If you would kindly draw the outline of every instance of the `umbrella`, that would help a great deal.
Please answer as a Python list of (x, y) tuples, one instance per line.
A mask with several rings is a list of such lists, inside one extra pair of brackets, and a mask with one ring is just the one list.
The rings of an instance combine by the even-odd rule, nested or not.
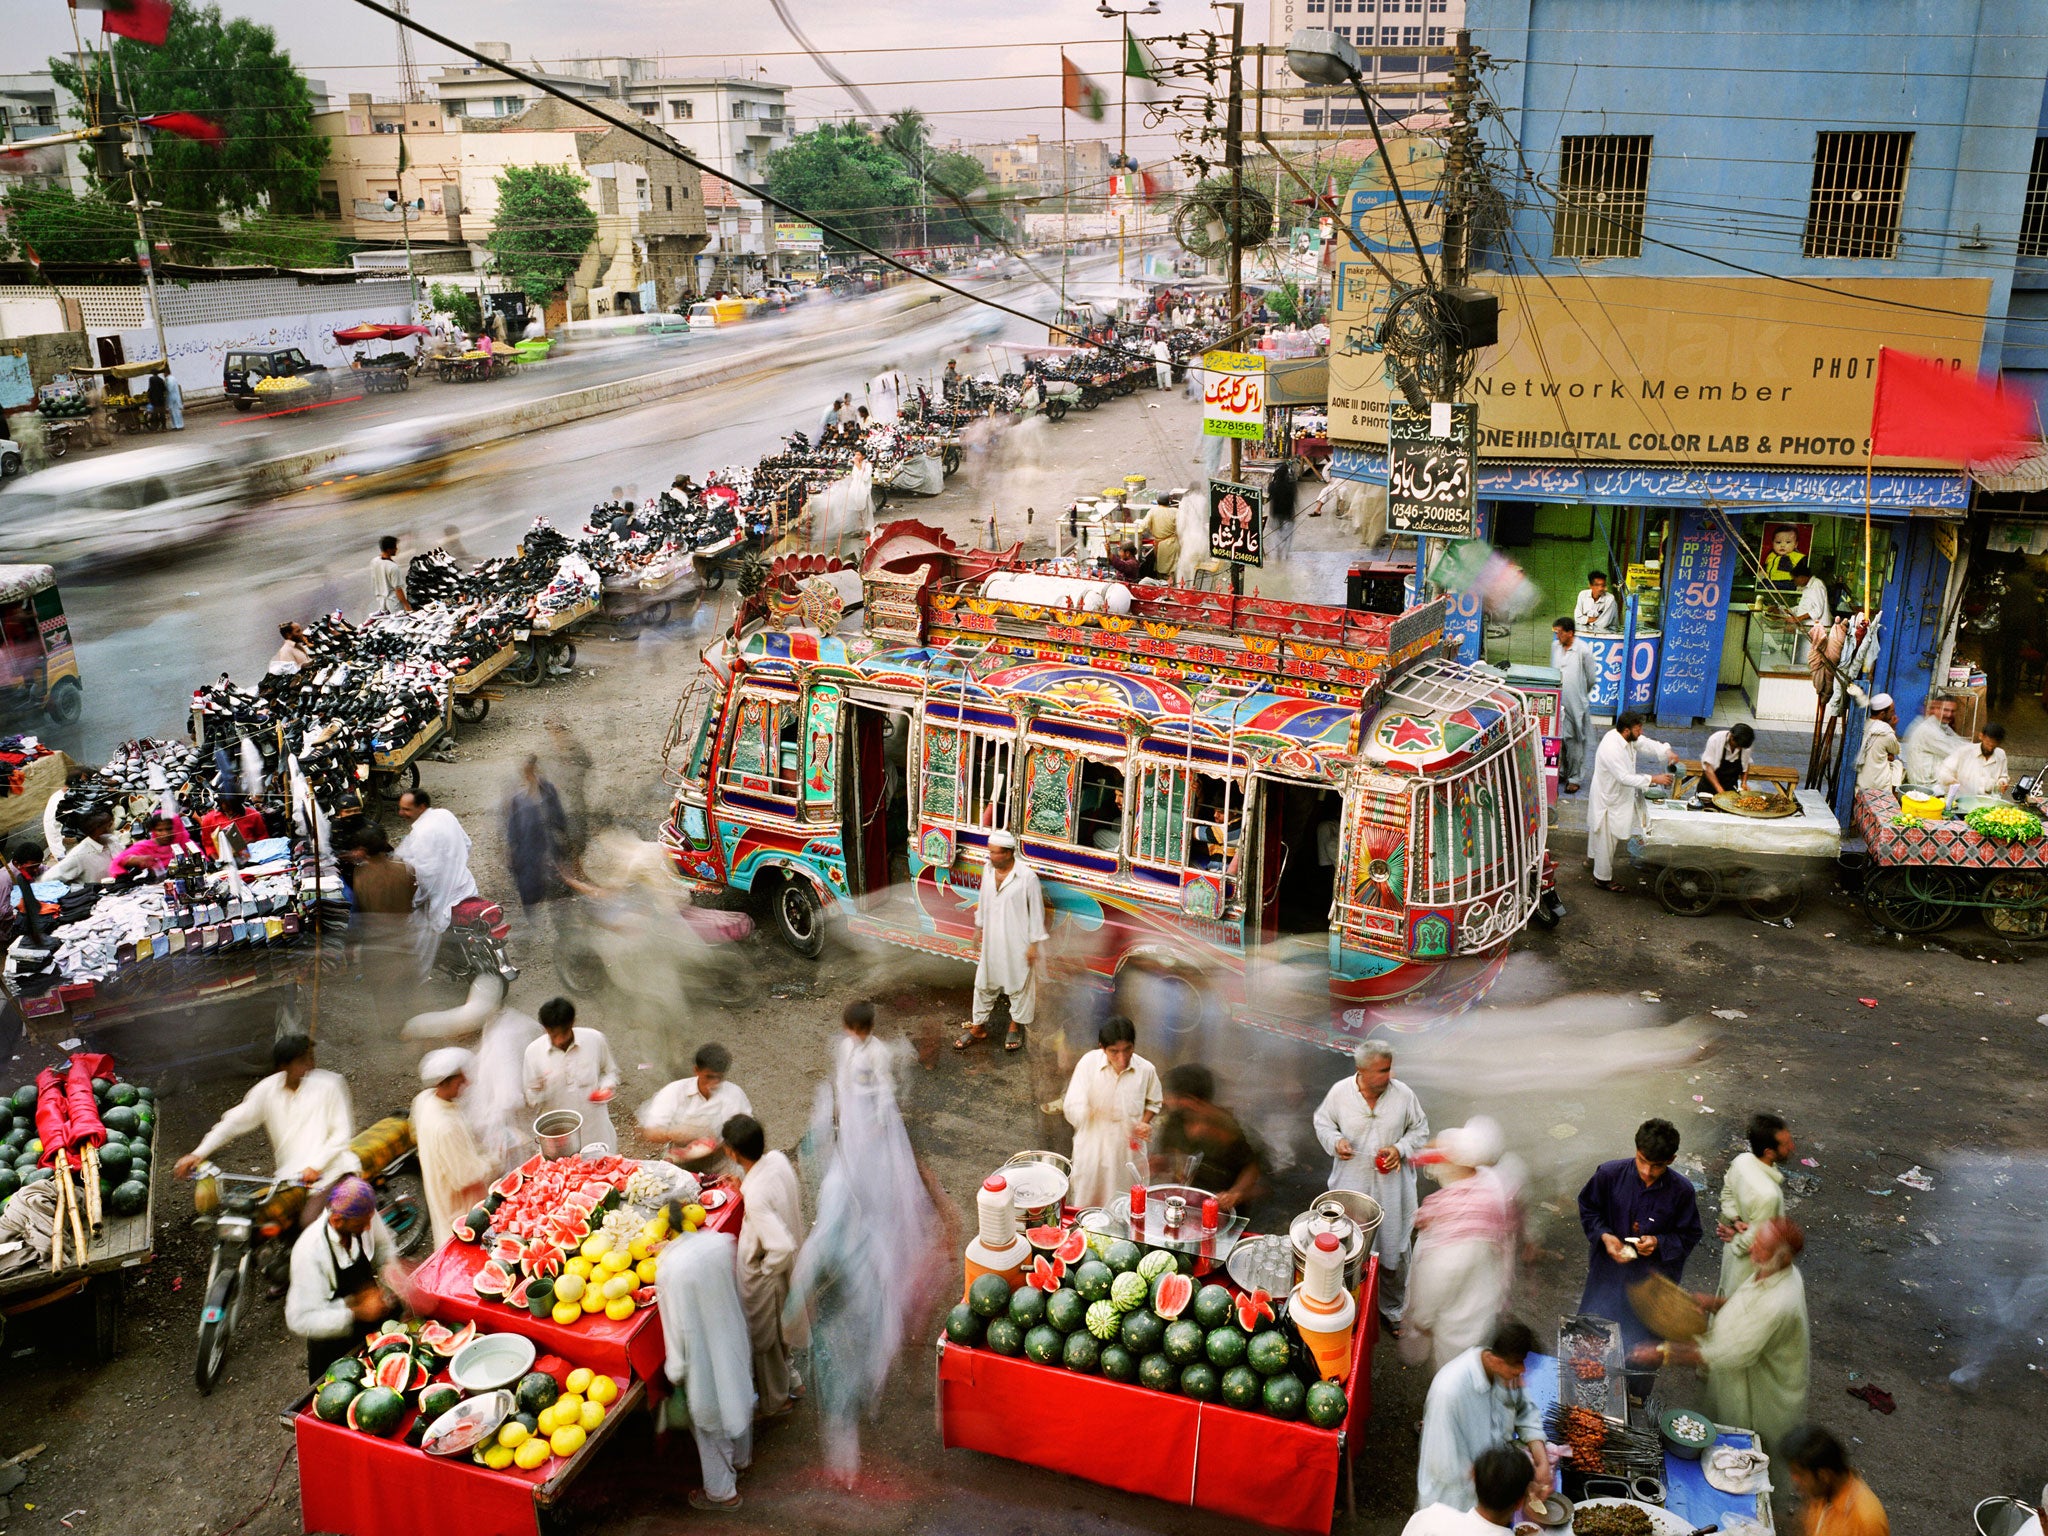
[(47, 1068), (38, 1074), (35, 1116), (37, 1135), (42, 1144), (38, 1166), (53, 1167), (57, 1154), (67, 1149), (71, 1141), (69, 1105), (56, 1070)]
[(332, 333), (336, 342), (350, 344), (382, 340), (393, 340), (430, 334), (428, 327), (410, 324), (387, 324), (366, 322), (344, 329), (338, 329)]
[(69, 1104), (70, 1144), (75, 1150), (85, 1145), (97, 1147), (105, 1143), (107, 1135), (92, 1088), (93, 1079), (110, 1076), (113, 1068), (113, 1057), (103, 1054), (73, 1054), (67, 1075), (66, 1092)]

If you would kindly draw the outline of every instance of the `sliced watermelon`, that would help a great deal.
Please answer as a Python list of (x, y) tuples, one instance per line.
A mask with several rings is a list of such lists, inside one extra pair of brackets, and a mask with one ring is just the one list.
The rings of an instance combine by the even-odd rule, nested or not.
[(437, 1365), (415, 1354), (408, 1390), (415, 1393), (426, 1387), (436, 1373)]
[(1156, 1315), (1165, 1320), (1171, 1321), (1179, 1318), (1193, 1300), (1196, 1288), (1192, 1280), (1176, 1271), (1170, 1271), (1155, 1281), (1151, 1299), (1151, 1308)]
[(1048, 1260), (1044, 1255), (1034, 1257), (1026, 1282), (1031, 1288), (1048, 1293), (1059, 1289), (1065, 1270), (1065, 1265), (1057, 1259)]
[(1023, 1234), (1033, 1248), (1049, 1252), (1058, 1247), (1065, 1236), (1065, 1229), (1054, 1225), (1032, 1227)]
[(526, 1308), (532, 1283), (531, 1278), (523, 1278), (502, 1298), (507, 1305), (516, 1308)]
[(524, 1182), (524, 1176), (519, 1170), (513, 1170), (491, 1186), (491, 1192), (509, 1200), (518, 1194)]
[(494, 1260), (508, 1267), (519, 1265), (524, 1255), (524, 1244), (516, 1237), (506, 1234), (496, 1238), (491, 1248), (491, 1255)]
[(1064, 1265), (1071, 1266), (1081, 1261), (1089, 1252), (1087, 1234), (1078, 1228), (1068, 1231), (1054, 1250), (1054, 1258)]
[(486, 1262), (473, 1279), (473, 1288), (481, 1295), (500, 1299), (513, 1287), (514, 1279), (510, 1272), (494, 1259)]
[(523, 1178), (530, 1178), (539, 1173), (546, 1167), (548, 1160), (540, 1154), (536, 1154), (515, 1171)]
[(656, 1288), (652, 1285), (647, 1285), (638, 1288), (632, 1293), (637, 1308), (645, 1308), (655, 1304), (656, 1298)]
[(1239, 1327), (1249, 1334), (1257, 1332), (1261, 1318), (1269, 1322), (1276, 1320), (1270, 1293), (1263, 1289), (1256, 1289), (1248, 1293), (1241, 1293), (1236, 1298), (1236, 1317)]
[(422, 1324), (417, 1335), (417, 1343), (440, 1357), (446, 1358), (450, 1352), (450, 1345), (454, 1337), (454, 1331), (438, 1321), (429, 1321)]
[(474, 1322), (466, 1323), (462, 1328), (455, 1330), (450, 1343), (449, 1354), (451, 1358), (477, 1337), (478, 1331)]
[(395, 1352), (378, 1361), (373, 1374), (374, 1384), (402, 1393), (409, 1389), (413, 1368), (413, 1362), (409, 1354)]

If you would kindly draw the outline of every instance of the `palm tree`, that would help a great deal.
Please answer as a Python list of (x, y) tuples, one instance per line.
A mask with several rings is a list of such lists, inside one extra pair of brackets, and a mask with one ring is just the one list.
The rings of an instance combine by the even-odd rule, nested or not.
[(891, 114), (882, 134), (883, 141), (892, 149), (915, 165), (922, 163), (929, 136), (929, 124), (923, 113), (914, 107), (901, 109)]

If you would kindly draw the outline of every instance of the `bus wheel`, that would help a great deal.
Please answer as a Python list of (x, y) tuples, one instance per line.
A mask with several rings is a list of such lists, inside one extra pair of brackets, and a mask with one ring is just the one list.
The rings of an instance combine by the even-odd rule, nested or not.
[(776, 929), (785, 944), (800, 957), (815, 960), (823, 954), (825, 943), (825, 915), (816, 893), (807, 880), (799, 876), (786, 876), (771, 897)]

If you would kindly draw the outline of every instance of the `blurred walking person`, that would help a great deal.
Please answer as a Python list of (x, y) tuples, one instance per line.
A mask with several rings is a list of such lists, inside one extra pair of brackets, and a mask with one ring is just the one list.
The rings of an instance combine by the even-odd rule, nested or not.
[(521, 904), (528, 940), (537, 932), (536, 909), (565, 893), (561, 870), (566, 834), (566, 820), (557, 789), (542, 775), (538, 757), (530, 754), (522, 765), (519, 785), (508, 799), (504, 814), (507, 860)]
[(764, 1129), (752, 1115), (743, 1113), (728, 1118), (720, 1132), (726, 1153), (741, 1169), (742, 1218), (737, 1253), (739, 1284), (751, 1341), (755, 1385), (762, 1418), (777, 1417), (791, 1410), (797, 1385), (791, 1372), (783, 1316), (798, 1253), (806, 1235), (801, 1206), (801, 1189), (793, 1166), (783, 1151), (766, 1149)]
[(1333, 1085), (1314, 1114), (1313, 1127), (1323, 1150), (1333, 1156), (1328, 1187), (1365, 1193), (1377, 1202), (1383, 1214), (1373, 1244), (1380, 1261), (1379, 1310), (1396, 1338), (1404, 1311), (1408, 1253), (1418, 1200), (1413, 1159), (1429, 1142), (1430, 1132), (1427, 1116), (1411, 1088), (1393, 1077), (1394, 1052), (1383, 1040), (1369, 1039), (1355, 1048), (1355, 1074)]
[(435, 1247), (444, 1244), (452, 1233), (455, 1220), (481, 1201), (496, 1171), (478, 1146), (473, 1131), (458, 1102), (466, 1089), (474, 1058), (471, 1052), (459, 1047), (445, 1047), (429, 1052), (419, 1067), (423, 1089), (412, 1102), (410, 1113), (421, 1176), (427, 1200)]
[(591, 752), (571, 729), (561, 721), (551, 719), (547, 724), (549, 743), (544, 772), (548, 780), (556, 787), (565, 820), (565, 855), (570, 866), (581, 865), (591, 834), (588, 781), (595, 764)]
[(747, 1319), (737, 1281), (734, 1237), (711, 1230), (683, 1232), (680, 1205), (672, 1202), (667, 1212), (677, 1235), (661, 1253), (656, 1270), (656, 1296), (666, 1350), (665, 1373), (686, 1413), (700, 1458), (704, 1486), (687, 1495), (692, 1509), (726, 1512), (741, 1507), (736, 1475), (751, 1465), (755, 1396)]
[(352, 865), (353, 935), (380, 1024), (388, 1028), (402, 1022), (407, 998), (418, 978), (417, 948), (413, 935), (413, 914), (417, 899), (417, 878), (409, 865), (394, 856), (389, 838), (380, 823), (364, 822), (355, 833), (354, 844), (342, 857)]
[(1784, 1214), (1784, 1175), (1780, 1168), (1793, 1154), (1796, 1146), (1783, 1118), (1773, 1114), (1761, 1112), (1751, 1117), (1747, 1130), (1748, 1148), (1733, 1159), (1724, 1181), (1716, 1235), (1724, 1246), (1718, 1293), (1726, 1298), (1755, 1271), (1750, 1252), (1754, 1236), (1767, 1221)]
[(1416, 1365), (1427, 1359), (1439, 1371), (1459, 1355), (1486, 1342), (1506, 1307), (1523, 1225), (1515, 1186), (1498, 1168), (1505, 1146), (1500, 1127), (1488, 1117), (1475, 1117), (1465, 1125), (1438, 1134), (1435, 1145), (1443, 1160), (1434, 1168), (1441, 1187), (1421, 1203), (1413, 1222), (1416, 1235), (1400, 1337), (1402, 1359)]
[[(1844, 1446), (1836, 1436), (1820, 1426), (1802, 1425), (1783, 1440), (1779, 1451), (1792, 1485), (1800, 1497), (1801, 1536), (1890, 1536), (1889, 1519), (1878, 1498), (1849, 1464)], [(2048, 1516), (2041, 1527), (2048, 1531)]]
[(452, 812), (433, 806), (428, 791), (413, 788), (400, 794), (398, 813), (411, 829), (395, 852), (413, 871), (416, 883), (414, 941), (422, 975), (432, 967), (442, 935), (450, 928), (454, 906), (479, 894), (470, 866), (471, 840)]
[(1101, 1024), (1098, 1048), (1085, 1053), (1075, 1067), (1062, 1104), (1064, 1116), (1075, 1131), (1068, 1199), (1077, 1207), (1107, 1206), (1116, 1191), (1130, 1187), (1133, 1165), (1142, 1170), (1148, 1163), (1143, 1148), (1163, 1103), (1160, 1078), (1152, 1063), (1135, 1053), (1135, 1027), (1127, 1017), (1113, 1016)]
[(403, 573), (397, 561), (398, 536), (386, 535), (379, 539), (378, 554), (372, 564), (374, 593), (371, 611), (375, 613), (410, 611), (410, 604), (404, 590)]
[(1164, 1114), (1153, 1137), (1151, 1165), (1155, 1177), (1196, 1186), (1215, 1194), (1223, 1212), (1242, 1211), (1260, 1190), (1263, 1171), (1262, 1155), (1233, 1113), (1217, 1102), (1217, 1081), (1208, 1068), (1191, 1062), (1171, 1068), (1163, 1079)]

